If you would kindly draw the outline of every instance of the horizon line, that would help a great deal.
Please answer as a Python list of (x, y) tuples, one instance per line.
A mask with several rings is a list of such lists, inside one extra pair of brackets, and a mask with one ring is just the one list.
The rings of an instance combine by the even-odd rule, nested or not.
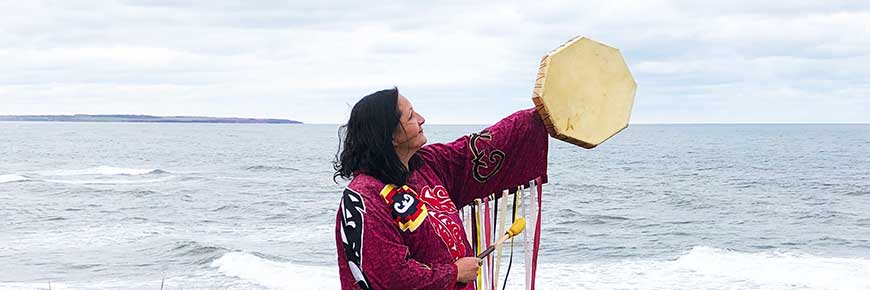
[[(7, 123), (149, 123), (153, 124), (157, 123), (166, 124), (223, 124), (266, 125), (323, 125), (340, 126), (345, 124), (333, 123), (307, 123), (303, 121), (293, 120), (299, 123), (278, 124), (272, 123), (248, 123), (226, 122), (147, 122), (121, 121), (65, 121), (43, 120), (0, 120), (0, 122)], [(717, 126), (726, 125), (870, 125), (870, 122), (805, 122), (801, 123), (769, 122), (733, 122), (729, 123), (721, 122), (701, 122), (695, 123), (681, 122), (675, 123), (631, 123), (627, 126), (647, 126), (654, 125), (659, 126), (663, 125), (668, 126), (693, 125)], [(442, 126), (490, 126), (494, 123), (436, 123), (427, 125)], [(233, 117), (214, 117), (217, 118), (235, 118)], [(238, 118), (241, 119), (259, 119), (257, 118)]]
[[(62, 116), (66, 117), (73, 116), (134, 116), (149, 117), (172, 118), (204, 118), (227, 119), (253, 119), (266, 120), (270, 119), (279, 120), (285, 120), (299, 122), (305, 125), (333, 125), (340, 126), (344, 123), (323, 123), (317, 122), (311, 123), (296, 119), (269, 117), (237, 117), (215, 116), (177, 115), (160, 115), (138, 114), (85, 114), (77, 113), (75, 114), (36, 114), (14, 115), (0, 115), (0, 117), (47, 117)], [(869, 125), (870, 121), (866, 122), (782, 122), (775, 121), (771, 122), (741, 121), (736, 122), (720, 121), (710, 122), (702, 121), (700, 122), (645, 122), (629, 123), (628, 126), (637, 125)], [(495, 123), (431, 123), (428, 125), (449, 126), (487, 126)], [(36, 120), (0, 120), (7, 122), (37, 122)], [(59, 121), (39, 120), (38, 122), (70, 122), (68, 121)], [(107, 121), (110, 122), (124, 122), (126, 121)], [(89, 122), (87, 121), (78, 121), (81, 122)], [(136, 122), (126, 122), (130, 123)]]
[[(629, 123), (628, 126), (637, 125), (870, 125), (870, 122), (673, 122), (653, 123), (642, 122), (644, 123)], [(493, 125), (493, 123), (434, 123), (426, 125), (451, 126), (484, 126)], [(305, 123), (305, 125), (343, 125), (345, 124), (333, 123)]]

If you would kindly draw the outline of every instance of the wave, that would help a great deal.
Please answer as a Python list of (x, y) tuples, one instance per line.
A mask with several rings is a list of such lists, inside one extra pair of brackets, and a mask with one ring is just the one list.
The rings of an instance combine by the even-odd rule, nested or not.
[(0, 290), (11, 290), (34, 289), (34, 290), (41, 289), (56, 289), (61, 290), (74, 289), (78, 289), (80, 288), (70, 287), (68, 283), (52, 282), (47, 281), (42, 283), (31, 283), (9, 282), (0, 282)]
[(174, 178), (174, 176), (168, 176), (166, 177), (157, 178), (149, 179), (127, 180), (100, 180), (96, 179), (82, 180), (70, 180), (48, 179), (42, 180), (46, 182), (66, 184), (73, 184), (77, 185), (92, 184), (135, 184), (148, 183), (161, 182), (169, 180)]
[(126, 168), (107, 166), (97, 166), (97, 167), (69, 170), (60, 170), (41, 172), (45, 175), (60, 176), (93, 175), (131, 175), (161, 174), (170, 173), (160, 169), (148, 169)]
[(299, 169), (294, 168), (290, 167), (276, 166), (259, 165), (255, 166), (250, 166), (246, 168), (246, 170), (253, 171), (299, 171)]
[(22, 175), (14, 174), (7, 174), (5, 175), (0, 175), (0, 184), (5, 183), (17, 182), (31, 180), (31, 178)]
[(230, 250), (226, 248), (218, 246), (205, 245), (195, 241), (185, 241), (177, 243), (171, 251), (173, 256), (185, 258), (185, 260), (192, 259), (192, 264), (199, 265), (206, 265), (221, 257)]
[[(822, 289), (863, 290), (870, 289), (870, 259), (822, 257), (798, 252), (771, 251), (760, 253), (750, 253), (699, 246), (672, 260), (629, 259), (573, 264), (540, 264), (538, 268), (537, 289), (601, 289), (605, 290), (626, 289), (648, 290), (657, 289), (791, 289), (798, 290)], [(211, 266), (227, 276), (236, 277), (272, 289), (338, 289), (337, 266), (305, 266), (287, 262), (278, 262), (241, 252), (230, 252), (212, 262)], [(521, 259), (513, 264), (506, 289), (523, 290), (524, 270)]]
[(231, 252), (225, 254), (211, 263), (211, 267), (215, 268), (224, 275), (241, 279), (272, 289), (340, 289), (337, 272), (337, 267), (299, 265), (289, 262), (279, 262), (259, 257), (250, 253), (240, 252)]
[(216, 212), (234, 210), (239, 209), (240, 207), (236, 205), (224, 205), (220, 207), (212, 210), (212, 212)]
[(544, 264), (539, 266), (539, 287), (543, 289), (733, 289), (870, 289), (870, 259), (821, 257), (803, 253), (774, 251), (759, 253), (747, 253), (701, 246), (696, 247), (674, 260), (662, 261), (631, 259), (605, 263), (591, 263), (574, 265), (560, 264)]
[[(154, 278), (150, 278), (158, 275), (150, 275), (151, 277), (143, 279), (129, 280), (117, 280), (113, 279), (109, 280), (65, 281), (50, 281), (25, 283), (23, 282), (0, 282), (0, 290), (43, 290), (47, 289), (60, 290), (117, 290), (140, 289), (160, 289), (161, 283), (161, 277)], [(179, 289), (175, 287), (168, 287), (177, 280), (172, 278), (167, 278), (165, 281), (168, 289)], [(188, 283), (198, 286), (208, 282), (207, 280), (203, 281), (194, 281)], [(207, 289), (200, 287), (189, 287), (193, 289)], [(189, 289), (187, 286), (180, 289)]]

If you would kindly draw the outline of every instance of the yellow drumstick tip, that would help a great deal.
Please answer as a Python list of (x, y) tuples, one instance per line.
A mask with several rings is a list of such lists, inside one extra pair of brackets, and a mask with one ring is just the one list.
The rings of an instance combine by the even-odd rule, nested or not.
[(524, 230), (526, 224), (524, 218), (521, 217), (516, 219), (509, 229), (506, 234), (510, 237), (514, 237), (515, 236)]

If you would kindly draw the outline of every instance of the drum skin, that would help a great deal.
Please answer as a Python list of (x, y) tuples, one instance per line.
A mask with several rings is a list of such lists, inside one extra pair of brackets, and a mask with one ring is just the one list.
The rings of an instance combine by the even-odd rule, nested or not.
[(542, 58), (533, 92), (533, 101), (539, 113), (547, 126), (548, 133), (553, 137), (589, 149), (594, 148), (627, 127), (636, 91), (637, 86), (619, 50), (584, 37), (578, 37), (569, 41)]

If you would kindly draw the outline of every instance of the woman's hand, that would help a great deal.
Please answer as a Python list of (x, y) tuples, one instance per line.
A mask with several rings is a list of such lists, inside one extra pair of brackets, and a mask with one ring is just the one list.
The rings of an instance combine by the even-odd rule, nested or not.
[(465, 257), (458, 259), (455, 263), (457, 270), (457, 282), (463, 283), (467, 284), (476, 279), (480, 265), (481, 259), (474, 257)]

